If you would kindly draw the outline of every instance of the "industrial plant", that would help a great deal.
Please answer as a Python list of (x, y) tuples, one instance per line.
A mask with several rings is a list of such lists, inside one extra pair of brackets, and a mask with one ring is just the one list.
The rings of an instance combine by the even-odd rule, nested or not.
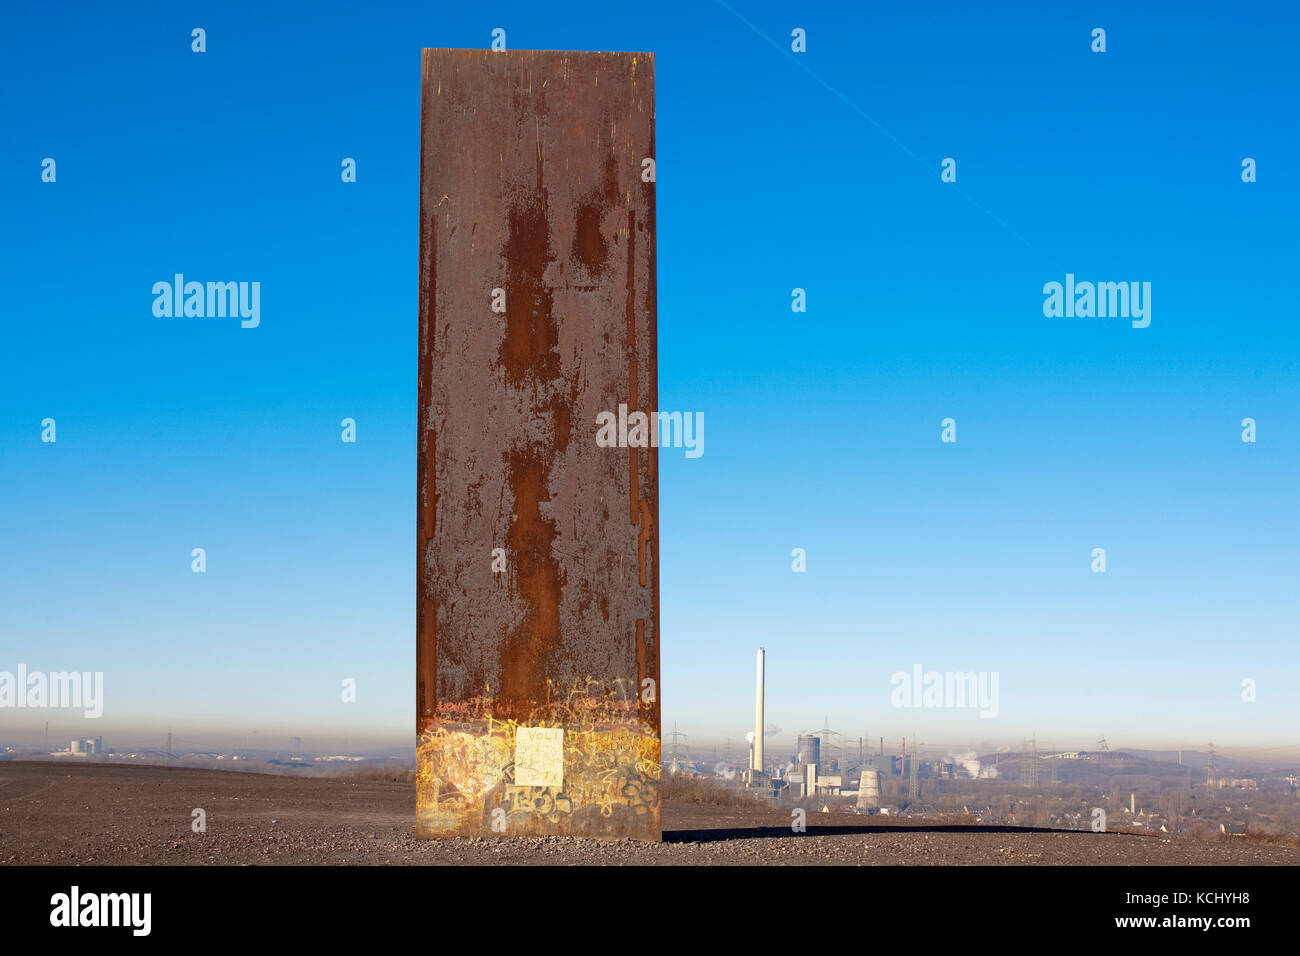
[[(795, 752), (772, 768), (765, 757), (765, 648), (757, 650), (754, 729), (746, 735), (748, 746), (748, 764), (739, 780), (751, 793), (782, 802), (798, 802), (812, 798), (832, 798), (839, 803), (850, 802), (855, 810), (868, 813), (880, 810), (882, 778), (898, 774), (921, 776), (922, 768), (915, 755), (909, 760), (904, 741), (899, 755), (885, 755), (884, 740), (880, 738), (878, 752), (866, 753), (860, 737), (856, 762), (851, 767), (843, 745), (839, 749), (839, 758), (833, 756), (832, 736), (843, 736), (829, 729), (829, 721), (820, 733), (798, 734)], [(954, 762), (938, 761), (924, 771), (926, 776), (953, 776)], [(714, 768), (719, 776), (730, 779), (734, 774), (727, 759)], [(670, 773), (681, 772), (684, 764), (675, 752), (668, 767)], [(675, 732), (674, 738), (685, 736)]]
[(1112, 828), (1166, 834), (1210, 832), (1234, 834), (1250, 825), (1267, 827), (1293, 815), (1300, 795), (1300, 776), (1255, 771), (1247, 754), (1237, 759), (1237, 772), (1225, 773), (1222, 753), (1211, 744), (1206, 751), (1128, 752), (1111, 749), (1103, 736), (1092, 751), (1043, 748), (1033, 734), (1018, 748), (1002, 747), (991, 753), (909, 740), (859, 735), (855, 746), (847, 734), (833, 729), (826, 714), (821, 728), (797, 732), (790, 752), (776, 752), (774, 729), (766, 724), (765, 677), (766, 651), (759, 647), (756, 660), (753, 729), (745, 734), (747, 750), (742, 768), (735, 765), (730, 739), (708, 760), (693, 759), (677, 726), (666, 736), (665, 774), (679, 779), (708, 778), (750, 799), (777, 806), (823, 811), (988, 824), (1090, 829), (1103, 808)]

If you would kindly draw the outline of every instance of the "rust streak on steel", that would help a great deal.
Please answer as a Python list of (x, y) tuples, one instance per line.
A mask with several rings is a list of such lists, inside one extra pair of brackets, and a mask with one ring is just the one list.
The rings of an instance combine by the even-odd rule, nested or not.
[[(419, 238), (419, 261), (420, 275), (418, 341), (418, 413), (421, 417), (429, 406), (431, 393), (430, 360), (435, 344), (435, 330), (431, 319), (437, 303), (437, 272), (432, 266), (437, 258), (437, 233), (425, 219), (422, 208)], [(431, 723), (434, 715), (433, 705), (436, 680), (436, 608), (424, 588), (417, 588), (416, 628), (417, 632), (417, 736)], [(436, 489), (436, 433), (422, 424), (418, 430), (417, 461), (417, 569), (424, 571), (424, 551), (435, 532), (437, 494)], [(427, 124), (429, 103), (426, 99), (422, 104), (421, 129)], [(426, 145), (422, 138), (421, 163), (423, 169)]]
[(642, 413), (647, 439), (656, 402), (655, 184), (642, 179), (643, 160), (655, 156), (652, 54), (425, 49), (422, 63), (417, 561), (417, 828), (420, 835), (554, 833), (658, 840), (660, 755), (657, 448), (597, 443), (599, 416)]

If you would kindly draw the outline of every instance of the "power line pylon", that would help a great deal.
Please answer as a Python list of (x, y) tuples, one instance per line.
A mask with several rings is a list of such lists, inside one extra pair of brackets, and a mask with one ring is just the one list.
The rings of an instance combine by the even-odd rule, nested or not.
[(679, 770), (678, 739), (689, 736), (678, 732), (676, 722), (674, 722), (674, 729), (668, 736), (672, 738), (672, 742), (670, 772), (676, 774)]
[(913, 750), (909, 767), (909, 794), (908, 798), (909, 804), (917, 800), (919, 796), (919, 762), (918, 758), (919, 754), (917, 748), (915, 734), (913, 737)]
[[(843, 739), (842, 733), (829, 728), (828, 714), (824, 719), (824, 726), (820, 734), (821, 742), (819, 746), (819, 758), (818, 777), (828, 775), (830, 771), (832, 740), (832, 736), (839, 736)], [(845, 773), (845, 768), (841, 765), (840, 770), (841, 774)], [(841, 746), (841, 760), (843, 760), (843, 746)]]
[(1036, 736), (1031, 740), (1025, 740), (1025, 748), (1022, 758), (1021, 775), (1024, 786), (1035, 789), (1038, 785), (1037, 770)]

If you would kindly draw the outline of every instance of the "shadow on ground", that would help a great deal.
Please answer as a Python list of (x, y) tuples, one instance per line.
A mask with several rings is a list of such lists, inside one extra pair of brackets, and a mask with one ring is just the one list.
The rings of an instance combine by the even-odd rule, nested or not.
[[(966, 825), (810, 825), (802, 835), (811, 836), (843, 836), (906, 833), (936, 833), (1027, 834), (1062, 833), (1075, 834), (1092, 832), (1057, 828)], [(791, 836), (791, 826), (667, 830), (663, 831), (663, 843), (703, 843), (750, 839), (785, 839)]]

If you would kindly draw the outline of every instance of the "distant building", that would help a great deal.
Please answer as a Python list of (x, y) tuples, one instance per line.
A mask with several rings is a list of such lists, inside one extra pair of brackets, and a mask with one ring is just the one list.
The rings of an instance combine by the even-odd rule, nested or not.
[(880, 808), (880, 775), (878, 771), (868, 769), (862, 771), (857, 798), (857, 808), (864, 810), (875, 810)]
[(820, 738), (815, 735), (806, 734), (797, 736), (797, 750), (795, 762), (799, 767), (809, 766), (820, 767)]
[(815, 779), (815, 792), (820, 795), (827, 796), (839, 796), (843, 788), (843, 777), (838, 774), (826, 774), (824, 775), (818, 775)]
[(896, 773), (897, 756), (877, 754), (867, 757), (861, 769), (865, 770), (873, 770), (878, 772), (883, 776), (888, 776)]

